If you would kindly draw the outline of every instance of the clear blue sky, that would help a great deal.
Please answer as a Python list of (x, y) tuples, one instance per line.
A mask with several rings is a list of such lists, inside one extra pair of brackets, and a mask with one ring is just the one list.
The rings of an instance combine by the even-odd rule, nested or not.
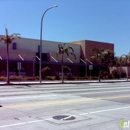
[(0, 18), (1, 16), (0, 23), (0, 33), (1, 35), (5, 34), (5, 27), (7, 27), (10, 33), (20, 33), (22, 37), (28, 38), (39, 39), (40, 35), (40, 25), (41, 17), (44, 11), (48, 8), (56, 4), (58, 5), (58, 8), (50, 9), (46, 14), (43, 21), (43, 39), (46, 40), (64, 42), (68, 42), (80, 40), (90, 40), (106, 42), (115, 43), (115, 49), (116, 55), (120, 56), (123, 54), (128, 54), (130, 51), (130, 0), (0, 0)]

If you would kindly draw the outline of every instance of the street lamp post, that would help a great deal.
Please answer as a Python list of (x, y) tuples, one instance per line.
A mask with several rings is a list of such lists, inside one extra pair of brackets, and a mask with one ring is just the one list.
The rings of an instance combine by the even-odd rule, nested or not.
[(39, 80), (41, 84), (42, 81), (41, 73), (42, 65), (42, 27), (43, 19), (47, 11), (53, 8), (58, 7), (58, 5), (55, 5), (51, 7), (47, 9), (46, 9), (42, 16), (41, 21), (40, 34), (40, 54), (39, 67)]

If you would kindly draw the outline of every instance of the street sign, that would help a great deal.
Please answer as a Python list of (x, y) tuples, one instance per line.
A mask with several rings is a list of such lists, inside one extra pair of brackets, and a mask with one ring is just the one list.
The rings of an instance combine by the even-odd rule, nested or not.
[(93, 70), (93, 65), (89, 65), (89, 70)]
[(21, 68), (21, 62), (18, 62), (17, 65), (17, 69), (20, 70)]

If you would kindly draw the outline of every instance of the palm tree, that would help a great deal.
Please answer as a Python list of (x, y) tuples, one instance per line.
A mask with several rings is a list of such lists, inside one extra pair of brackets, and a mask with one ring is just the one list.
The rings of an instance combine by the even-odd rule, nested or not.
[(115, 61), (114, 59), (115, 63), (116, 68), (117, 66), (117, 70), (119, 73), (121, 79), (122, 75), (121, 72), (122, 74), (122, 70), (121, 66), (126, 64), (125, 63), (125, 62), (123, 54), (121, 57), (117, 56), (115, 56)]
[(69, 58), (69, 54), (73, 55), (76, 60), (76, 54), (75, 56), (73, 48), (69, 46), (65, 48), (66, 43), (62, 44), (64, 45), (58, 44), (58, 49), (59, 49), (56, 54), (58, 58), (58, 54), (61, 54), (62, 58), (61, 56), (61, 65), (62, 79), (62, 84), (64, 82), (63, 69), (64, 58), (64, 54), (66, 54)]
[(110, 67), (115, 65), (115, 53), (113, 51), (109, 50), (104, 50), (102, 53), (103, 57), (102, 58), (102, 63), (103, 65), (108, 67), (109, 70), (110, 68)]
[(7, 28), (5, 28), (5, 36), (1, 38), (0, 37), (0, 41), (4, 41), (4, 42), (7, 46), (7, 83), (9, 84), (10, 83), (9, 76), (9, 46), (12, 42), (14, 39), (20, 38), (19, 35), (21, 34), (15, 33), (14, 33), (9, 36)]
[(101, 68), (102, 65), (107, 67), (108, 71), (110, 68), (110, 67), (114, 65), (114, 57), (115, 53), (113, 51), (109, 50), (102, 50), (104, 49), (100, 50), (96, 48), (95, 48), (91, 51), (95, 53), (91, 58), (93, 61), (93, 59), (97, 60), (97, 61), (99, 65), (99, 82), (100, 82)]
[(128, 82), (129, 75), (129, 71), (128, 73), (130, 61), (129, 60), (130, 56), (130, 52), (128, 55), (123, 54), (121, 57), (121, 58), (123, 65), (126, 65), (127, 67), (127, 80)]
[(117, 56), (116, 55), (114, 59), (115, 63), (116, 68), (117, 67), (121, 66), (122, 62), (122, 58)]
[(99, 78), (98, 79), (100, 83), (100, 75), (101, 71), (100, 73), (101, 69), (101, 61), (102, 57), (101, 59), (102, 55), (102, 52), (105, 50), (100, 50), (96, 48), (95, 48), (91, 51), (95, 53), (93, 56), (92, 55), (90, 59), (95, 60), (97, 60), (99, 65)]

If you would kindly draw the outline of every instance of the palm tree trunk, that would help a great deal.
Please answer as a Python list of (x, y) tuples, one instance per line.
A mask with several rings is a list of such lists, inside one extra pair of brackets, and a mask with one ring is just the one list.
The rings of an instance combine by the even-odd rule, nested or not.
[(62, 55), (61, 66), (62, 78), (62, 83), (64, 83), (64, 79), (63, 70), (63, 53)]
[(127, 82), (129, 78), (128, 66), (127, 67)]
[(101, 70), (101, 65), (99, 65), (99, 78), (98, 79), (100, 83), (101, 78), (100, 80)]
[(7, 42), (7, 84), (11, 83), (10, 82), (9, 77), (9, 46)]

